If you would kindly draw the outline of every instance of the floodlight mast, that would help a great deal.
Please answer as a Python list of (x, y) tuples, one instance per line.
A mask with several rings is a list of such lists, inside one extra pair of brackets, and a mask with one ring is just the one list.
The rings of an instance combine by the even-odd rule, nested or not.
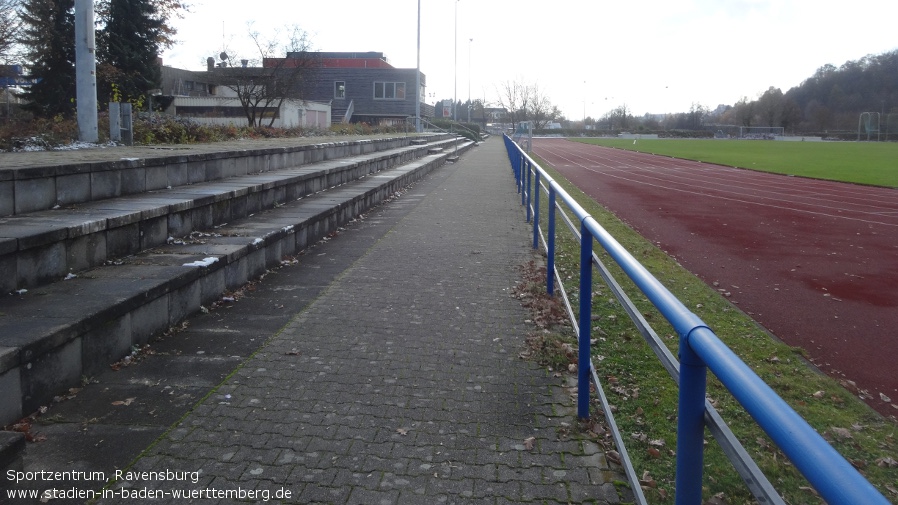
[(94, 5), (93, 0), (75, 0), (75, 30), (77, 119), (79, 130), (79, 137), (81, 141), (93, 143), (98, 142), (97, 92), (96, 79), (96, 52), (94, 24)]
[(422, 133), (421, 114), (421, 86), (420, 63), (420, 51), (421, 31), (420, 27), (421, 11), (421, 0), (418, 0), (417, 23), (417, 54), (416, 77), (416, 91), (415, 95), (416, 99), (415, 107), (416, 123), (416, 133)]

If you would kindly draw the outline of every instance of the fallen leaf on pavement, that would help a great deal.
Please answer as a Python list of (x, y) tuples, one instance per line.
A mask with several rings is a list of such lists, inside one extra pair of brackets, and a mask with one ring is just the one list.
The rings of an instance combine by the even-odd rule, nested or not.
[(620, 465), (621, 463), (621, 459), (620, 454), (616, 451), (611, 450), (613, 451), (608, 451), (606, 454), (606, 458), (611, 462)]

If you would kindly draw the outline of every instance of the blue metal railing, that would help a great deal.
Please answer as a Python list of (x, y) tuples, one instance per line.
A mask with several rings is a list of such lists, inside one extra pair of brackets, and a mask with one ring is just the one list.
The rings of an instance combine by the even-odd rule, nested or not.
[[(706, 376), (709, 369), (830, 505), (888, 504), (887, 499), (724, 344), (703, 321), (689, 310), (630, 254), (506, 134), (504, 140), (528, 222), (533, 222), (533, 248), (537, 248), (540, 235), (540, 193), (545, 191), (549, 198), (547, 234), (544, 240), (548, 261), (546, 284), (549, 294), (553, 294), (556, 280), (562, 282), (554, 267), (555, 235), (555, 213), (562, 208), (555, 203), (560, 199), (577, 221), (576, 226), (564, 211), (560, 214), (580, 243), (579, 315), (575, 321), (579, 347), (577, 413), (580, 418), (589, 418), (590, 374), (604, 403), (604, 395), (590, 356), (592, 273), (595, 266), (679, 386), (676, 464), (676, 504), (681, 505), (701, 504), (704, 428), (709, 428), (759, 503), (783, 503), (782, 499), (706, 399)], [(674, 328), (680, 339), (680, 363), (675, 360), (593, 251), (595, 240)], [(622, 437), (615, 435), (619, 451), (624, 456)], [(625, 466), (632, 485), (635, 479), (628, 461)], [(613, 431), (617, 432), (611, 412), (605, 409)], [(561, 290), (571, 318), (575, 319), (565, 293)], [(637, 481), (633, 492), (644, 502)]]

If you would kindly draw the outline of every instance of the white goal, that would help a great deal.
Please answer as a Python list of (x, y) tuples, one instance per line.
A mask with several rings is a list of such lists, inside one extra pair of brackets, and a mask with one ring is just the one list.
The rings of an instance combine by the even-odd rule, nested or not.
[(784, 127), (756, 126), (746, 127), (748, 126), (739, 126), (739, 139), (750, 139), (771, 140), (775, 138), (784, 136)]

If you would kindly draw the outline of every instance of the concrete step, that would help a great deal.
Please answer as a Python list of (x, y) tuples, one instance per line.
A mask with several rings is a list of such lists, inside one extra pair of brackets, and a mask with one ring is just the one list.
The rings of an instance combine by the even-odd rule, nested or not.
[(0, 468), (5, 472), (10, 470), (19, 471), (23, 471), (23, 454), (26, 444), (26, 436), (22, 433), (7, 431), (0, 431)]
[[(169, 237), (185, 236), (195, 230), (207, 229), (364, 176), (424, 155), (428, 147), (407, 145), (333, 159), (314, 161), (295, 167), (272, 170), (269, 155), (264, 151), (254, 160), (264, 168), (257, 171), (254, 165), (246, 165), (242, 175), (191, 184), (184, 182), (180, 186), (148, 191), (144, 193), (70, 205), (53, 210), (38, 211), (0, 218), (0, 294), (30, 289), (60, 280), (69, 275), (166, 242)], [(189, 172), (192, 161), (186, 160), (180, 170), (173, 166), (170, 173)], [(308, 155), (306, 159), (337, 155), (322, 149), (320, 155)], [(383, 142), (365, 149), (388, 147), (393, 143)], [(435, 140), (434, 145), (445, 144), (451, 140)]]
[[(30, 290), (23, 295), (0, 298), (0, 424), (8, 424), (44, 405), (93, 374), (137, 350), (153, 336), (173, 326), (210, 303), (227, 303), (222, 296), (236, 289), (345, 224), (446, 161), (446, 154), (436, 154), (398, 165), (320, 192), (252, 213), (221, 225), (194, 231), (189, 237), (144, 249), (132, 255), (79, 273), (76, 277)], [(459, 146), (459, 152), (474, 146), (468, 143)]]
[[(4, 166), (0, 168), (0, 216), (21, 214), (105, 199), (238, 176), (300, 166), (321, 161), (377, 152), (409, 145), (409, 141), (420, 137), (398, 137), (319, 143), (286, 147), (172, 154), (173, 150), (156, 150), (160, 155), (106, 159), (102, 161), (65, 162), (36, 167), (16, 162), (16, 158), (4, 157)], [(428, 143), (435, 138), (431, 137), (421, 139)]]

